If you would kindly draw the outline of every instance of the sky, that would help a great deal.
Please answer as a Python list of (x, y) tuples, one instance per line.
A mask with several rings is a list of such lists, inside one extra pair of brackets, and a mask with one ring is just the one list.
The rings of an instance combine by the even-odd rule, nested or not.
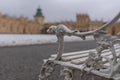
[(45, 22), (53, 22), (66, 21), (75, 21), (76, 19), (76, 14), (78, 13), (82, 14), (84, 13), (89, 15), (92, 21), (93, 20), (99, 20), (108, 21), (112, 19), (119, 11), (120, 13), (120, 0), (0, 0), (0, 13), (5, 14), (9, 14), (7, 15), (19, 17), (20, 16), (28, 17), (29, 19), (33, 19), (34, 14), (35, 16), (36, 10), (39, 6), (40, 6), (42, 10), (43, 14), (45, 17)]

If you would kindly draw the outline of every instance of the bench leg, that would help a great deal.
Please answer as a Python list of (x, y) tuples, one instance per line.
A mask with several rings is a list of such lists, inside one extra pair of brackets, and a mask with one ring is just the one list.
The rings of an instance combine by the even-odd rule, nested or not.
[(61, 72), (61, 75), (65, 76), (64, 79), (65, 80), (73, 80), (73, 73), (71, 69), (65, 67)]
[(48, 61), (45, 61), (40, 71), (39, 80), (48, 80), (48, 76), (49, 78), (50, 76), (51, 75), (55, 68), (55, 64), (51, 61), (47, 60)]

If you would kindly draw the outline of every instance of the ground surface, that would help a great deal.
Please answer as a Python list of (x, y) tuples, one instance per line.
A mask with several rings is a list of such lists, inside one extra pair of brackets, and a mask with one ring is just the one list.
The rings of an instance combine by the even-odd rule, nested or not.
[[(39, 45), (27, 46), (11, 47), (4, 47), (0, 48), (0, 80), (38, 80), (38, 77), (41, 66), (43, 62), (41, 61), (45, 58), (48, 58), (50, 55), (55, 53), (57, 48), (57, 45), (55, 44), (45, 44), (43, 45)], [(78, 43), (79, 42), (65, 43), (65, 52), (76, 51), (90, 49), (91, 47), (91, 49), (95, 47), (97, 45), (93, 42), (95, 41), (85, 41)], [(60, 77), (58, 72), (57, 71), (53, 77), (52, 76), (50, 80), (64, 80), (60, 78), (62, 77)], [(59, 67), (58, 70), (59, 72)], [(55, 76), (56, 75), (58, 76)]]

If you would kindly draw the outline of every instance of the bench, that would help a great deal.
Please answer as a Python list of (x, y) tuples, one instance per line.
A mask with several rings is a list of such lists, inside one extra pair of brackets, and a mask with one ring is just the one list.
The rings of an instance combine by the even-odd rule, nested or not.
[[(96, 80), (94, 78), (94, 76), (98, 76), (109, 79), (120, 80), (120, 48), (119, 39), (115, 39), (115, 40), (111, 38), (111, 35), (104, 31), (104, 30), (110, 26), (118, 20), (120, 16), (120, 12), (113, 20), (99, 28), (93, 31), (84, 32), (80, 32), (77, 30), (71, 30), (64, 25), (51, 26), (48, 30), (49, 33), (55, 33), (58, 40), (58, 49), (57, 54), (54, 54), (52, 55), (47, 59), (42, 60), (44, 61), (43, 65), (40, 71), (39, 80), (47, 80), (51, 75), (55, 69), (55, 66), (58, 65), (63, 67), (63, 69), (61, 72), (62, 75), (64, 75), (64, 80), (73, 80), (73, 70), (75, 69), (79, 70), (81, 74), (80, 77), (83, 77), (83, 75), (88, 74), (93, 74), (93, 76), (92, 80)], [(93, 35), (95, 40), (98, 45), (99, 46), (94, 49), (92, 49), (83, 51), (71, 52), (67, 53), (63, 53), (64, 47), (64, 36), (67, 36), (65, 35), (70, 36), (77, 36), (83, 38), (81, 39), (85, 39), (85, 36), (89, 35)]]

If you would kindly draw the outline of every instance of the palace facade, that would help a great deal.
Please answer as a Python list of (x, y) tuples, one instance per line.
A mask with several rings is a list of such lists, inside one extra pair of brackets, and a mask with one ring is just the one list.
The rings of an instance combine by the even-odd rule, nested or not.
[[(54, 25), (63, 24), (67, 26), (71, 29), (75, 29), (74, 30), (76, 29), (80, 31), (81, 32), (88, 31), (96, 29), (101, 26), (105, 24), (107, 22), (101, 21), (96, 21), (98, 20), (93, 21), (91, 20), (89, 15), (87, 14), (76, 14), (76, 20), (74, 21), (65, 21), (59, 22), (49, 23), (45, 23), (44, 21), (44, 17), (42, 13), (42, 10), (39, 8), (38, 8), (35, 15), (33, 16), (34, 18), (34, 20), (30, 20), (26, 18), (22, 17), (17, 18), (8, 16), (9, 15), (4, 15), (0, 14), (0, 33), (7, 34), (35, 34), (46, 33), (46, 30), (52, 25)], [(120, 22), (116, 22), (116, 23), (106, 30), (110, 33), (113, 34), (113, 35), (118, 33), (119, 31), (120, 33)]]
[(30, 20), (26, 18), (22, 17), (16, 18), (17, 17), (13, 17), (6, 15), (4, 15), (0, 14), (0, 33), (7, 34), (37, 34), (42, 33), (39, 31), (43, 28), (44, 24), (44, 17), (42, 13), (40, 8), (38, 8), (36, 14), (34, 16), (34, 20)]

